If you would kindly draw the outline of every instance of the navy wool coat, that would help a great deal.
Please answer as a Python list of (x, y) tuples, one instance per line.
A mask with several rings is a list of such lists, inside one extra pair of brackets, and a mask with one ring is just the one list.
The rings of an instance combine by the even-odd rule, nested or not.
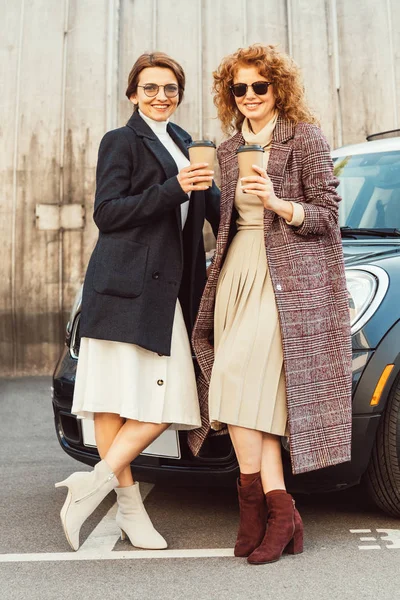
[[(320, 129), (313, 125), (304, 123), (294, 124), (280, 116), (275, 127), (267, 171), (278, 197), (301, 203), (305, 213), (304, 223), (298, 229), (288, 225), (285, 220), (270, 210), (264, 210), (265, 248), (279, 316), (282, 339), (286, 385), (292, 468), (294, 475), (348, 461), (351, 455), (351, 342), (349, 309), (338, 215), (339, 196), (336, 191), (338, 180), (334, 177), (329, 147)], [(205, 288), (192, 338), (192, 342), (201, 370), (198, 386), (202, 415), (202, 428), (189, 432), (189, 442), (194, 453), (198, 452), (209, 430), (207, 396), (214, 356), (212, 338), (215, 297), (219, 274), (231, 239), (235, 232), (234, 198), (238, 177), (237, 148), (245, 142), (240, 132), (219, 146), (218, 157), (222, 175), (221, 216), (215, 259)]]
[[(206, 279), (204, 246), (202, 232), (205, 217), (209, 221), (216, 234), (219, 221), (219, 191), (215, 184), (205, 192), (192, 192), (187, 221), (182, 232), (180, 205), (189, 199), (176, 178), (178, 172), (175, 161), (140, 115), (136, 111), (125, 126), (105, 134), (100, 145), (97, 168), (94, 220), (99, 230), (99, 237), (89, 262), (84, 284), (80, 330), (81, 336), (107, 340), (132, 343), (163, 355), (170, 355), (172, 329), (176, 302), (179, 296), (189, 336), (193, 326)], [(175, 124), (169, 123), (166, 130), (184, 154), (188, 157), (187, 146), (191, 141), (189, 134)]]

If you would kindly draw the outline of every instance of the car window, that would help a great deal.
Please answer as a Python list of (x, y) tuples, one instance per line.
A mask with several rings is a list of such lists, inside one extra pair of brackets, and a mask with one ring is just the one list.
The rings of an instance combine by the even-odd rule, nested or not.
[(400, 229), (400, 151), (353, 155), (346, 155), (334, 159), (335, 173), (340, 181), (338, 192), (342, 197), (339, 212), (340, 225), (356, 228), (362, 227), (369, 228), (395, 228)]

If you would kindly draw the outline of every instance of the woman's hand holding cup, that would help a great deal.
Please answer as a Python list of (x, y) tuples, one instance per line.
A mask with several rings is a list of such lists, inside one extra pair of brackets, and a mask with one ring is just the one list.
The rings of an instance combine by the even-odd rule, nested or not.
[(215, 159), (216, 147), (214, 143), (210, 140), (195, 140), (189, 144), (188, 149), (191, 171), (196, 171), (193, 176), (195, 178), (203, 177), (203, 179), (193, 180), (193, 183), (198, 183), (198, 187), (192, 187), (187, 191), (198, 190), (205, 190), (212, 186), (212, 177), (214, 174), (213, 167)]
[(187, 193), (194, 191), (206, 190), (211, 186), (214, 172), (208, 168), (208, 163), (195, 163), (183, 168), (179, 173), (177, 177), (183, 191)]
[(243, 177), (241, 179), (241, 187), (244, 193), (247, 193), (257, 195), (262, 202), (265, 209), (271, 210), (289, 222), (293, 219), (293, 207), (291, 202), (277, 197), (274, 190), (272, 182), (264, 169), (255, 164), (251, 166), (258, 175)]
[(251, 168), (259, 175), (247, 176), (241, 178), (241, 188), (246, 193), (257, 195), (263, 203), (264, 208), (275, 211), (277, 204), (279, 201), (276, 196), (273, 188), (273, 184), (267, 174), (265, 169), (254, 164)]

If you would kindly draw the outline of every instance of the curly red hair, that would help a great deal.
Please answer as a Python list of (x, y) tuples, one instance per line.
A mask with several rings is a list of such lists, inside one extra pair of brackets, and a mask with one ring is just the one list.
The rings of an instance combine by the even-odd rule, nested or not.
[(245, 116), (239, 111), (230, 88), (233, 82), (235, 74), (240, 67), (256, 67), (261, 75), (273, 82), (273, 91), (276, 101), (276, 107), (280, 114), (295, 123), (304, 122), (315, 124), (319, 124), (318, 120), (307, 105), (304, 90), (300, 69), (293, 59), (286, 54), (277, 50), (277, 45), (268, 45), (254, 44), (246, 48), (240, 48), (234, 53), (224, 58), (218, 68), (213, 74), (214, 82), (213, 86), (214, 96), (214, 103), (217, 108), (219, 118), (225, 133), (229, 133), (233, 130), (239, 131)]

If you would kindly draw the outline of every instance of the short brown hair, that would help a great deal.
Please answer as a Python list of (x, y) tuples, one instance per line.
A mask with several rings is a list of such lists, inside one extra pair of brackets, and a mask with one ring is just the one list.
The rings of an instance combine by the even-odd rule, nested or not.
[(276, 101), (276, 108), (281, 115), (295, 123), (304, 122), (318, 124), (318, 120), (307, 105), (300, 69), (291, 57), (284, 53), (277, 50), (276, 45), (268, 45), (254, 44), (246, 48), (240, 48), (234, 53), (224, 58), (218, 68), (213, 74), (214, 79), (213, 90), (215, 94), (214, 100), (224, 132), (228, 133), (232, 130), (239, 130), (244, 119), (244, 115), (239, 111), (230, 88), (233, 82), (235, 74), (240, 67), (256, 67), (261, 75), (274, 83), (272, 88)]
[(143, 53), (135, 62), (129, 74), (128, 81), (128, 86), (126, 90), (126, 96), (130, 99), (131, 95), (136, 93), (140, 74), (143, 69), (150, 67), (156, 67), (167, 68), (173, 71), (178, 83), (179, 89), (179, 98), (178, 105), (182, 102), (184, 94), (185, 84), (185, 75), (183, 69), (179, 63), (166, 54), (161, 52), (154, 52), (152, 53)]

